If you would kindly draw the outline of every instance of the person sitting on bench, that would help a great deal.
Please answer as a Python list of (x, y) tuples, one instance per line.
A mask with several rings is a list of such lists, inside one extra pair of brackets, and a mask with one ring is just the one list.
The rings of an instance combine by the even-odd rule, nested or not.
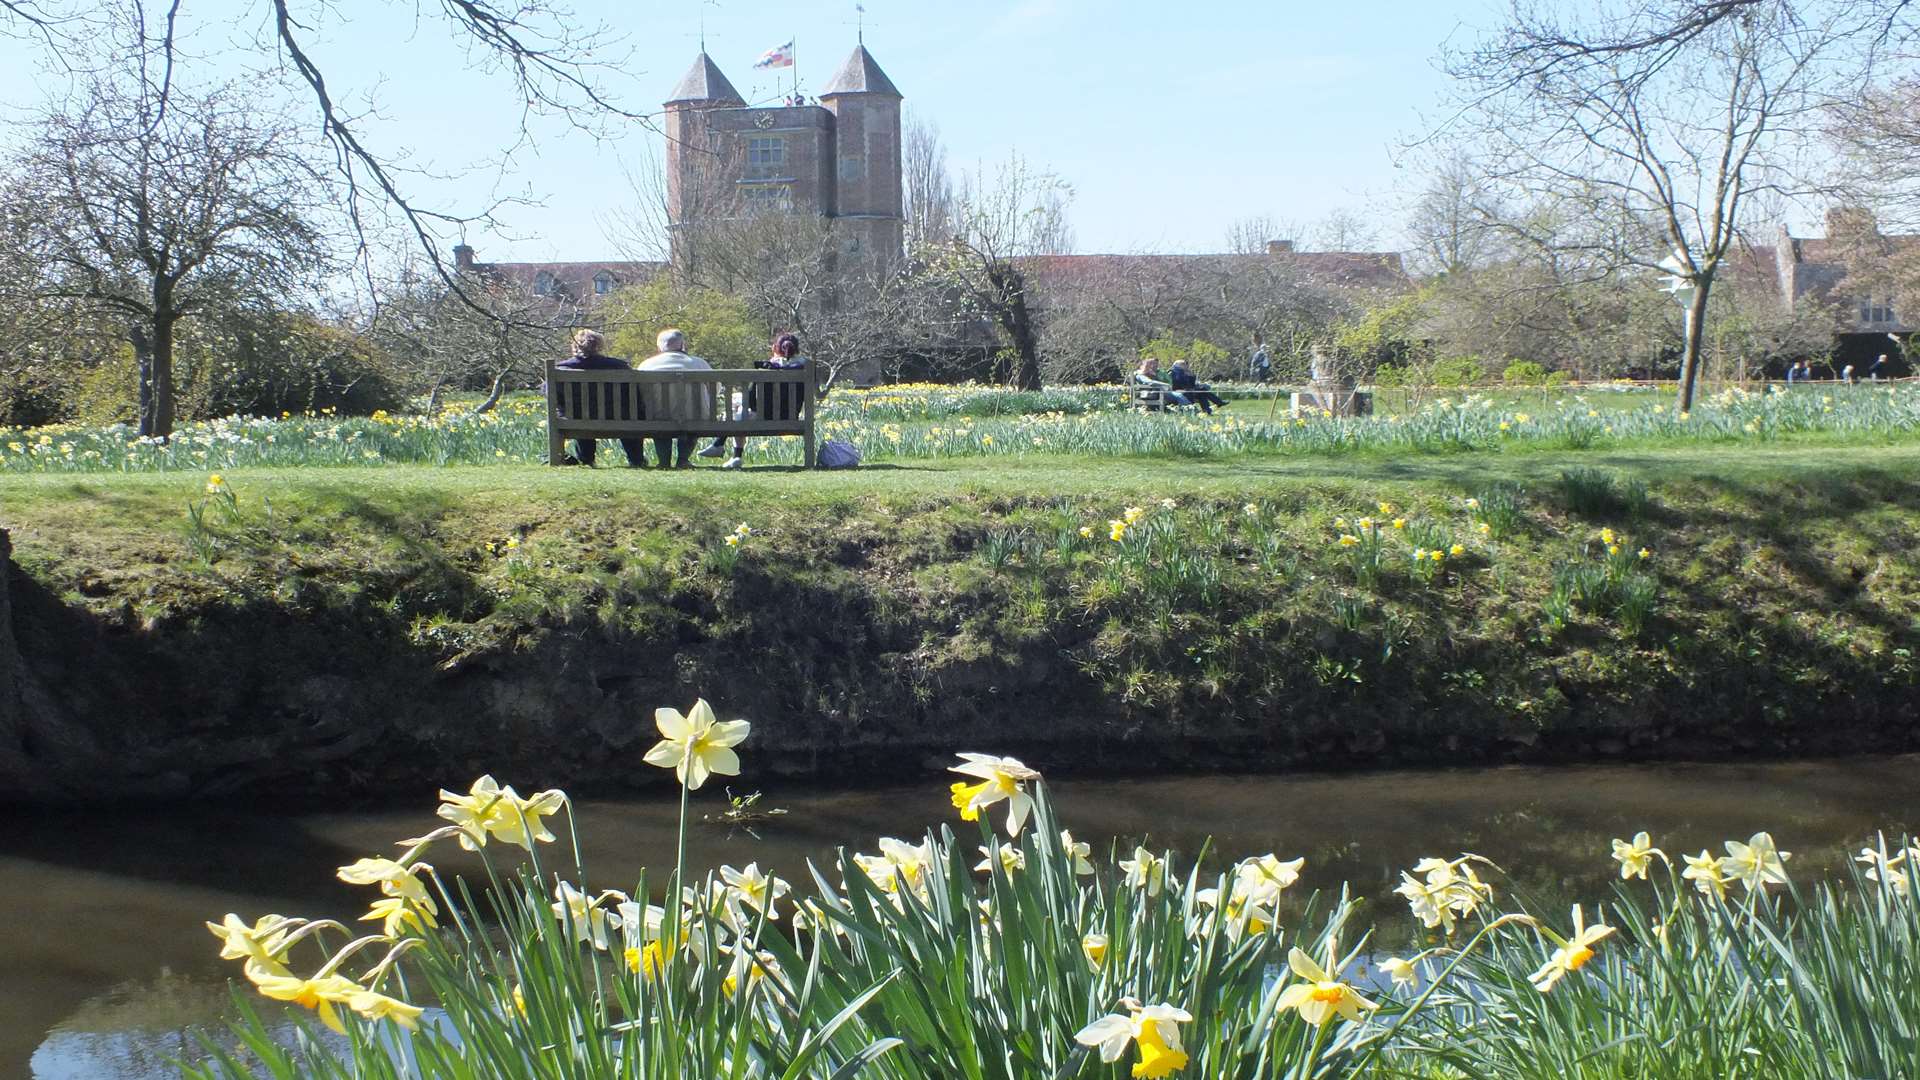
[(1134, 398), (1137, 403), (1149, 409), (1158, 409), (1170, 406), (1185, 406), (1191, 404), (1186, 396), (1173, 388), (1171, 384), (1159, 378), (1159, 367), (1157, 358), (1149, 356), (1142, 358), (1130, 381), (1134, 388)]
[[(649, 387), (648, 413), (656, 418), (693, 420), (710, 418), (712, 409), (712, 393), (709, 388), (686, 386)], [(639, 371), (711, 371), (711, 366), (703, 359), (686, 353), (687, 343), (684, 333), (677, 329), (666, 329), (657, 336), (658, 353), (639, 364)], [(659, 468), (693, 468), (692, 456), (695, 438), (691, 433), (676, 436), (658, 435), (654, 438)], [(677, 446), (677, 463), (672, 451)]]
[[(631, 367), (626, 360), (603, 355), (604, 337), (591, 329), (581, 329), (573, 336), (573, 352), (569, 358), (554, 364), (557, 370), (596, 370), (627, 369)], [(573, 455), (562, 459), (561, 464), (576, 464), (592, 467), (596, 457), (597, 440), (592, 438), (575, 438)], [(629, 467), (645, 469), (644, 440), (639, 438), (621, 438), (620, 442), (626, 455)], [(627, 400), (623, 390), (623, 403)]]
[(1212, 392), (1208, 384), (1199, 383), (1194, 375), (1187, 367), (1184, 359), (1175, 359), (1172, 364), (1167, 379), (1173, 389), (1200, 407), (1203, 414), (1210, 415), (1214, 407), (1226, 407), (1229, 403)]
[[(759, 388), (749, 388), (741, 401), (743, 418), (765, 417), (783, 421), (793, 420), (798, 409), (799, 389), (789, 384), (768, 388), (773, 396), (766, 413), (760, 413)], [(799, 354), (800, 340), (793, 332), (782, 332), (773, 339), (770, 359), (755, 362), (754, 367), (763, 370), (800, 370), (807, 366), (808, 360)], [(742, 468), (746, 435), (735, 435), (732, 455), (721, 467), (727, 469)], [(720, 436), (698, 454), (703, 457), (722, 457), (725, 453), (726, 436)]]

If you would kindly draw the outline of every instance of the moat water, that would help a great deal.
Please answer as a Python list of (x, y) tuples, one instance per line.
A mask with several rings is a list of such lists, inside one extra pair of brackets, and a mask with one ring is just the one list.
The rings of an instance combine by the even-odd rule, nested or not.
[[(1337, 889), (1343, 881), (1368, 900), (1382, 936), (1406, 932), (1405, 908), (1389, 892), (1399, 872), (1423, 856), (1475, 851), (1508, 871), (1508, 888), (1544, 904), (1605, 897), (1614, 874), (1608, 841), (1645, 828), (1667, 852), (1693, 852), (1766, 829), (1795, 857), (1789, 867), (1801, 882), (1831, 875), (1876, 832), (1920, 831), (1920, 754), (1808, 762), (1401, 771), (1331, 776), (1207, 776), (1063, 781), (1050, 785), (1063, 822), (1098, 851), (1141, 839), (1191, 854), (1210, 836), (1221, 861), (1269, 851), (1308, 858), (1302, 888)], [(141, 1080), (175, 1075), (168, 1058), (190, 1051), (194, 1028), (218, 1028), (229, 1011), (227, 980), (238, 975), (202, 924), (232, 911), (250, 919), (268, 912), (354, 919), (367, 895), (335, 881), (333, 869), (437, 825), (430, 790), (416, 809), (338, 814), (188, 808), (6, 811), (0, 833), (0, 1078)], [(689, 860), (697, 867), (756, 862), (802, 882), (806, 860), (825, 861), (840, 844), (870, 851), (877, 835), (911, 837), (953, 818), (943, 781), (929, 779), (911, 786), (850, 790), (768, 790), (761, 804), (787, 810), (748, 829), (703, 821), (692, 832)], [(665, 791), (657, 797), (580, 803), (582, 851), (596, 883), (632, 882), (642, 868), (672, 865), (677, 799)], [(726, 803), (718, 781), (696, 794), (696, 812), (717, 813)], [(460, 864), (435, 852), (442, 869)]]

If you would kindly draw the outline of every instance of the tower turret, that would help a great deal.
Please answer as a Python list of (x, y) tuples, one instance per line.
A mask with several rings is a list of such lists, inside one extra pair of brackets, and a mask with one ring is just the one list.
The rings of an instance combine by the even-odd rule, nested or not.
[(711, 110), (743, 108), (745, 101), (704, 50), (665, 101), (667, 212), (672, 260), (679, 265), (690, 251), (680, 234), (682, 226), (713, 214), (731, 192), (718, 140), (707, 119)]
[(858, 45), (820, 95), (821, 103), (835, 114), (836, 188), (833, 215), (844, 236), (842, 251), (885, 267), (902, 256), (903, 212), (901, 94), (863, 45)]

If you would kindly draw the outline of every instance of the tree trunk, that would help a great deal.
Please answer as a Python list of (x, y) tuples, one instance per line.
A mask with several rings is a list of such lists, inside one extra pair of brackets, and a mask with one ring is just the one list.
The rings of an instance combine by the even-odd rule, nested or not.
[(434, 381), (430, 389), (429, 396), (425, 409), (425, 415), (430, 419), (438, 414), (439, 408), (439, 397), (447, 378), (443, 376)]
[(1706, 306), (1712, 282), (1711, 277), (1700, 279), (1687, 308), (1683, 351), (1676, 406), (1680, 413), (1690, 412), (1694, 404), (1701, 360)]
[(171, 435), (175, 417), (173, 374), (175, 315), (155, 315), (153, 326), (151, 373), (152, 403), (152, 435), (164, 439)]
[(135, 356), (138, 374), (137, 406), (138, 412), (138, 432), (142, 437), (153, 435), (153, 357), (152, 341), (145, 324), (135, 320), (128, 327), (129, 340)]
[(473, 410), (474, 414), (484, 414), (494, 409), (503, 394), (505, 381), (512, 368), (501, 369), (493, 378), (488, 397)]
[(1000, 301), (999, 314), (1000, 321), (1010, 340), (1018, 361), (1013, 381), (1016, 388), (1025, 391), (1038, 391), (1043, 389), (1037, 346), (1038, 335), (1028, 305), (1025, 279), (1019, 270), (1004, 262), (998, 262), (989, 269), (989, 278)]

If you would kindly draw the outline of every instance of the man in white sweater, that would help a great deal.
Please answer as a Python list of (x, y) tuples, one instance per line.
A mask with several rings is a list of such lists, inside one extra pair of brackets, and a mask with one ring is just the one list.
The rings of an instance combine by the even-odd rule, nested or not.
[[(713, 396), (711, 387), (673, 386), (651, 388), (646, 412), (648, 417), (660, 419), (711, 419)], [(657, 339), (658, 352), (637, 366), (640, 371), (704, 371), (713, 369), (704, 359), (688, 354), (685, 334), (677, 329), (662, 330)], [(691, 468), (695, 436), (688, 434), (675, 437), (660, 434), (654, 437), (658, 467)], [(675, 463), (673, 449), (677, 443), (677, 459)]]

